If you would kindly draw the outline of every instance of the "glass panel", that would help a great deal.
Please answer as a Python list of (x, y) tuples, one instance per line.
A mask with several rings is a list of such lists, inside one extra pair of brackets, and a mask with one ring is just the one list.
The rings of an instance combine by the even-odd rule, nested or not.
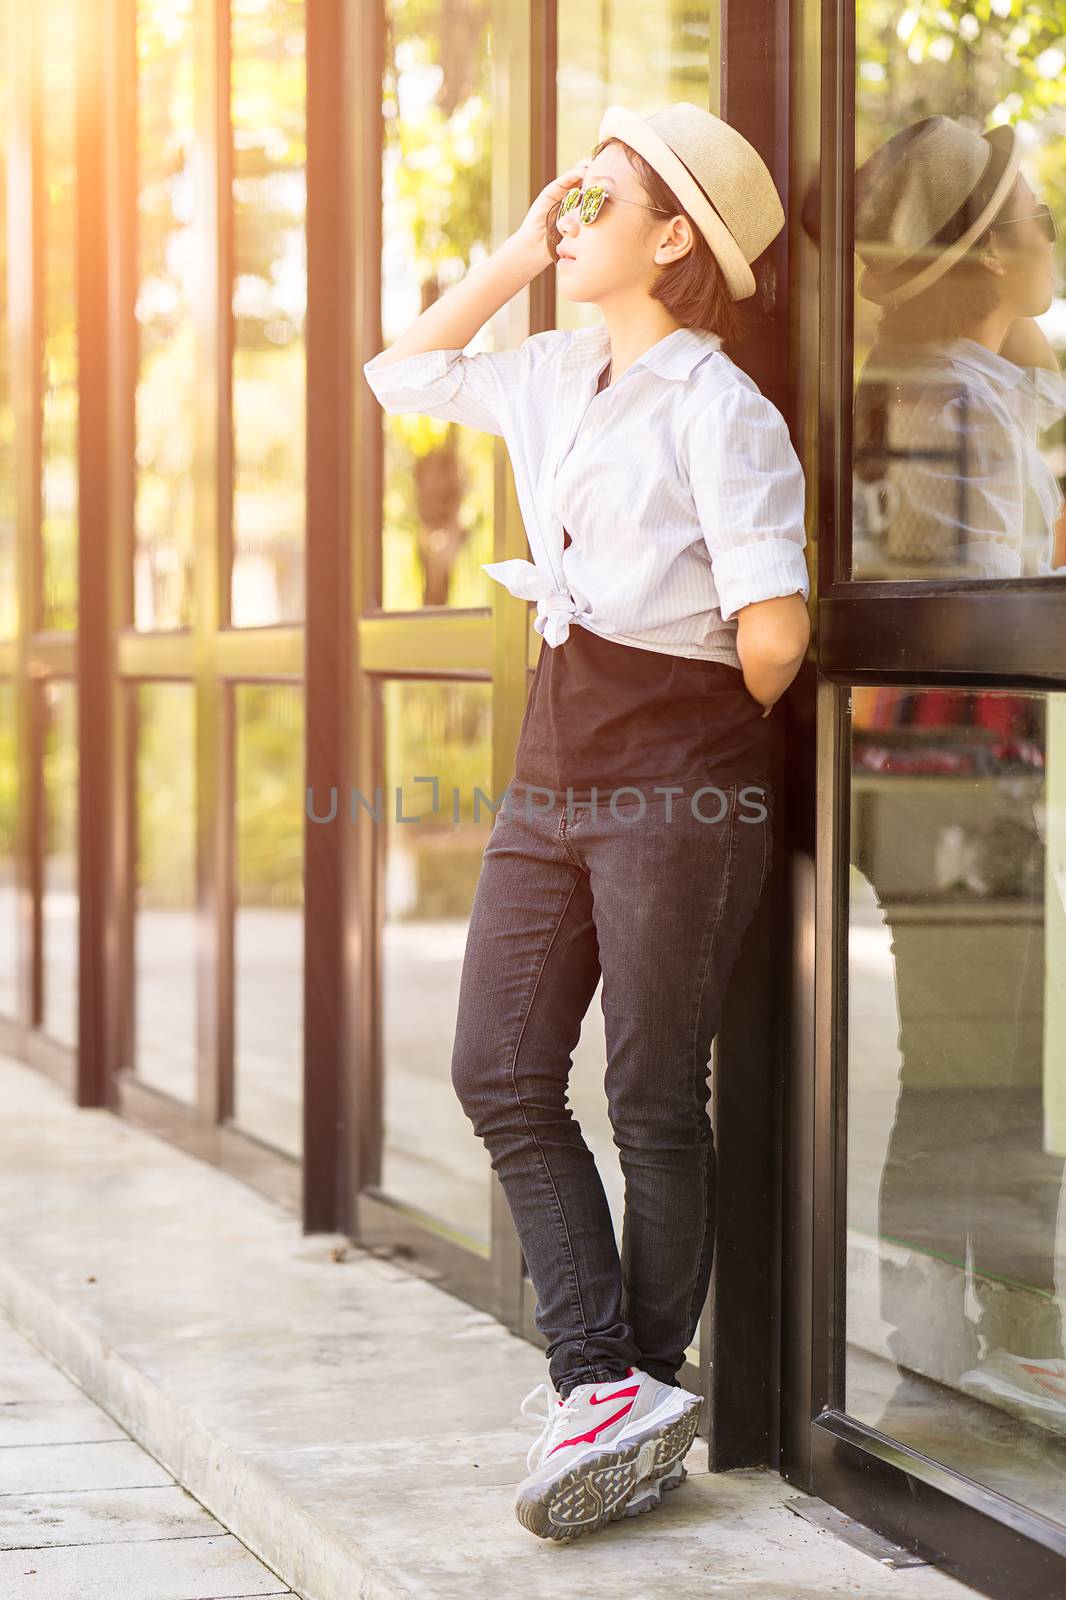
[(38, 34), (42, 170), (39, 181), (42, 245), (40, 264), (42, 301), (41, 396), (42, 457), (41, 508), (42, 577), (41, 622), (46, 629), (70, 630), (77, 626), (77, 521), (78, 517), (76, 267), (76, 159), (75, 136), (76, 45), (75, 0), (42, 0)]
[(195, 536), (194, 529), (195, 476), (196, 334), (193, 308), (196, 291), (195, 228), (200, 203), (195, 184), (194, 0), (137, 0), (137, 365), (135, 399), (135, 469), (134, 624), (145, 631), (193, 625)]
[[(629, 0), (609, 7), (580, 0), (576, 3), (558, 9), (557, 130), (557, 169), (562, 170), (595, 148), (600, 119), (609, 104), (620, 102), (645, 117), (680, 99), (719, 113), (719, 6), (692, 7), (674, 0)], [(557, 326), (575, 329), (600, 323), (603, 317), (595, 306), (571, 301), (561, 292), (556, 278)]]
[(1060, 1522), (1066, 1521), (1062, 1492), (1066, 1455), (1066, 1369), (1062, 1315), (1066, 1278), (1066, 1220), (1062, 1214), (1066, 1124), (1066, 694), (856, 687), (851, 692), (851, 847), (848, 964), (847, 1410), (858, 1419)]
[(195, 1104), (197, 1069), (195, 823), (195, 691), (189, 684), (144, 682), (135, 686), (136, 738), (134, 960), (134, 1070), (141, 1081), (185, 1103)]
[(303, 331), (306, 302), (306, 125), (305, 0), (231, 0), (231, 111), (233, 132), (234, 348), (232, 375), (234, 462), (231, 621), (238, 626), (302, 620), (304, 611), (305, 435), (306, 369)]
[(18, 1011), (17, 988), (17, 919), (18, 907), (15, 854), (16, 829), (18, 797), (15, 718), (16, 708), (15, 689), (9, 681), (0, 684), (0, 1013), (14, 1019)]
[(1066, 474), (1066, 384), (1060, 371), (1066, 337), (1063, 240), (1052, 237), (1066, 215), (1066, 58), (1060, 0), (976, 0), (944, 6), (915, 6), (907, 0), (860, 0), (857, 9), (855, 408), (851, 577), (870, 580), (1066, 578), (1066, 516), (1060, 484)]
[(300, 1159), (303, 1148), (303, 831), (305, 811), (303, 690), (281, 685), (241, 685), (235, 689), (236, 729), (235, 845), (237, 875), (234, 918), (235, 966), (235, 1123), (273, 1147)]
[[(497, 799), (491, 788), (491, 686), (487, 683), (388, 681), (382, 689), (385, 756), (381, 803), (384, 838), (384, 916), (382, 962), (382, 1023), (384, 1098), (383, 1188), (390, 1194), (448, 1224), (487, 1249), (490, 1238), (491, 1165), (484, 1144), (474, 1136), (450, 1081), (451, 1048), (454, 1041), (459, 983), (471, 904), (494, 815), (486, 801)], [(487, 797), (474, 817), (475, 791)], [(436, 797), (431, 784), (416, 778), (438, 778)], [(377, 796), (367, 795), (367, 807), (376, 805)]]
[[(492, 251), (491, 131), (493, 92), (489, 7), (477, 0), (430, 0), (414, 8), (389, 0), (386, 7), (388, 33), (383, 87), (382, 320), (384, 344), (391, 344), (417, 315)], [(491, 605), (492, 581), (479, 565), (492, 560), (494, 473), (493, 436), (419, 415), (383, 416), (384, 470), (382, 605), (389, 610), (428, 605), (470, 607)], [(492, 349), (491, 329), (481, 329), (469, 350)]]
[(43, 1030), (53, 1038), (73, 1048), (77, 1043), (78, 1009), (78, 765), (76, 684), (69, 680), (52, 680), (42, 686), (43, 736), (43, 801), (42, 884)]
[[(669, 0), (616, 5), (608, 8), (581, 0), (558, 10), (557, 165), (560, 171), (596, 147), (599, 121), (608, 104), (622, 103), (644, 117), (679, 99), (719, 112), (719, 6), (696, 8)], [(615, 1222), (617, 1240), (621, 1248), (624, 1201), (624, 1180), (609, 1120), (603, 1083), (606, 1061), (601, 979), (584, 1020), (571, 1078), (571, 1103), (585, 1139), (596, 1160)], [(556, 320), (559, 327), (575, 329), (603, 322), (597, 306), (568, 300), (556, 279)], [(698, 1337), (687, 1353), (691, 1361), (698, 1361)]]
[[(18, 607), (15, 564), (16, 507), (15, 494), (14, 431), (11, 381), (10, 310), (8, 300), (8, 140), (0, 137), (0, 639), (13, 639), (17, 631)], [(0, 128), (8, 129), (11, 115), (13, 81), (10, 42), (12, 19), (9, 8), (5, 5), (0, 8), (0, 36), (6, 46), (0, 54)]]

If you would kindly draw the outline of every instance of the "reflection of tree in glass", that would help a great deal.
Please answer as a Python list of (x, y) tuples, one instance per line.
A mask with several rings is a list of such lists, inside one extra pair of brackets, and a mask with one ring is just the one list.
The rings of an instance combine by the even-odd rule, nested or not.
[(41, 381), (41, 627), (66, 630), (77, 627), (78, 471), (77, 448), (78, 404), (75, 264), (76, 260), (75, 32), (73, 0), (48, 0), (36, 31), (38, 55), (36, 66), (41, 145), (41, 170), (37, 183), (40, 207), (42, 320), (40, 359)]
[[(383, 109), (385, 120), (385, 322), (390, 324), (389, 298), (407, 301), (394, 320), (405, 323), (430, 305), (491, 248), (491, 53), (490, 8), (485, 0), (396, 0), (387, 7), (387, 38)], [(479, 565), (491, 557), (492, 445), (488, 438), (419, 417), (388, 419), (383, 601), (389, 607), (485, 603), (488, 582)]]
[(136, 303), (137, 362), (135, 398), (135, 624), (141, 628), (191, 626), (195, 553), (194, 510), (196, 342), (193, 309), (199, 205), (193, 175), (195, 132), (193, 0), (138, 0), (136, 11), (137, 91), (136, 124)]
[(303, 334), (306, 305), (306, 0), (231, 0), (231, 113), (233, 132), (234, 283), (233, 426), (234, 456), (232, 619), (239, 626), (302, 620), (304, 609), (304, 539), (306, 368)]

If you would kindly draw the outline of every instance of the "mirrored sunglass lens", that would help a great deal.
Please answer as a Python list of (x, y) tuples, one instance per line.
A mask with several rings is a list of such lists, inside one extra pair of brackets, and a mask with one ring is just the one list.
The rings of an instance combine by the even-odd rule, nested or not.
[(559, 216), (565, 216), (571, 213), (575, 208), (579, 202), (581, 197), (581, 190), (575, 187), (570, 190), (564, 199), (561, 206)]
[(592, 222), (598, 214), (604, 200), (605, 190), (602, 185), (594, 185), (585, 191), (581, 212), (581, 219), (583, 223), (587, 224)]

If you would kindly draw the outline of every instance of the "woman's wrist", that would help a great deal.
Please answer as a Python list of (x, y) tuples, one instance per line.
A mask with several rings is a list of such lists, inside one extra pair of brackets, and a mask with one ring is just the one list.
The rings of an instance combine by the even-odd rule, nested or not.
[(519, 228), (500, 245), (494, 254), (516, 263), (518, 273), (526, 273), (525, 282), (530, 282), (551, 264), (551, 257), (543, 236), (536, 238)]

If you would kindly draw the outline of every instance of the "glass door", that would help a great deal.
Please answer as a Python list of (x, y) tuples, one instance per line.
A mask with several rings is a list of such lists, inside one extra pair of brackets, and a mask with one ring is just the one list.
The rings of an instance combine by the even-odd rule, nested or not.
[(801, 199), (809, 281), (818, 281), (819, 571), (816, 809), (805, 909), (815, 935), (813, 1048), (800, 1051), (797, 1125), (810, 1118), (804, 1191), (811, 1221), (809, 1268), (792, 1277), (805, 1302), (804, 1370), (793, 1368), (809, 1419), (789, 1431), (790, 1470), (816, 1493), (991, 1595), (1037, 1597), (1066, 1591), (1066, 1215), (1063, 1210), (1066, 1110), (1066, 428), (1066, 257), (1055, 225), (1065, 208), (1066, 101), (1061, 8), (1054, 1), (960, 0), (935, 8), (878, 0), (822, 7), (820, 160)]

